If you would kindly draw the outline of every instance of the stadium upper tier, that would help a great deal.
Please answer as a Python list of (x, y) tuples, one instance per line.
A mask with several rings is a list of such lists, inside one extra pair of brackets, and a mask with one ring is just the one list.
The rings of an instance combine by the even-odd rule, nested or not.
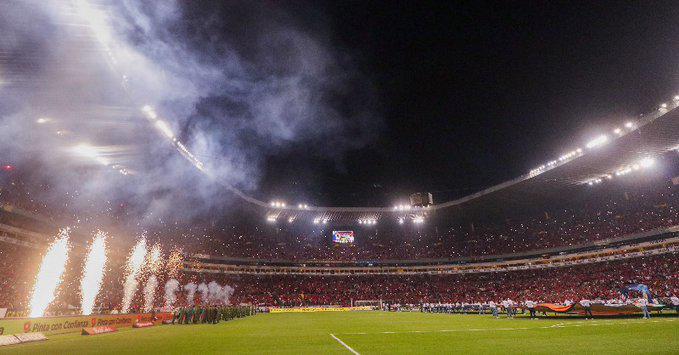
[[(289, 224), (278, 225), (267, 223), (256, 216), (244, 217), (182, 238), (177, 237), (187, 233), (191, 226), (163, 229), (160, 240), (166, 248), (181, 247), (188, 253), (195, 253), (219, 257), (264, 260), (284, 260), (298, 262), (369, 262), (393, 260), (454, 260), (500, 258), (547, 250), (560, 251), (584, 245), (623, 238), (679, 225), (679, 186), (667, 179), (636, 184), (606, 185), (571, 196), (577, 201), (560, 204), (533, 205), (507, 213), (497, 213), (487, 208), (480, 209), (478, 215), (467, 209), (460, 209), (457, 214), (438, 214), (432, 220), (420, 225), (391, 223), (372, 225), (343, 225), (332, 222), (324, 225)], [(18, 210), (6, 208), (0, 215), (0, 223), (42, 233), (46, 236), (54, 234), (60, 225), (49, 226), (45, 218), (34, 220)], [(332, 241), (332, 231), (350, 228), (356, 233), (354, 243), (340, 245)], [(34, 242), (36, 238), (26, 236)]]

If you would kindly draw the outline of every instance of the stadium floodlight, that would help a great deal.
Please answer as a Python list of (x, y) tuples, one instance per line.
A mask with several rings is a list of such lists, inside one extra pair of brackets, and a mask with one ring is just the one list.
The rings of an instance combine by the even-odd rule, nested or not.
[(679, 101), (679, 95), (675, 95), (673, 98), (674, 101), (677, 102)]
[(603, 145), (607, 143), (609, 139), (610, 138), (606, 135), (602, 134), (588, 142), (585, 146), (590, 149), (598, 147)]
[(416, 216), (415, 218), (414, 216), (413, 223), (417, 224), (421, 224), (424, 223), (424, 217), (422, 216)]
[(270, 215), (271, 216), (267, 216), (267, 222), (274, 223), (272, 222), (276, 222), (277, 218), (276, 216)]
[(653, 158), (649, 157), (645, 157), (639, 161), (639, 165), (644, 168), (648, 168), (654, 165), (655, 162)]
[(295, 218), (293, 217), (289, 217), (288, 219), (288, 223), (290, 223), (294, 222)]
[(634, 127), (634, 123), (630, 121), (629, 121), (625, 123), (625, 127), (629, 129), (635, 128)]
[(72, 151), (77, 155), (78, 155), (89, 158), (95, 159), (99, 156), (97, 149), (88, 144), (84, 143), (82, 143), (72, 148)]
[(320, 218), (316, 218), (313, 220), (313, 224), (317, 224), (316, 225), (320, 223)]
[(622, 134), (622, 130), (619, 128), (615, 128), (613, 131), (615, 134), (620, 135)]
[(168, 125), (163, 121), (159, 120), (155, 122), (156, 127), (165, 135), (169, 138), (174, 139), (175, 138), (174, 134)]
[(403, 217), (399, 217), (398, 219), (398, 223), (402, 225), (403, 223), (404, 225), (405, 219), (404, 217)]
[(667, 105), (666, 103), (662, 103), (659, 108), (661, 110), (667, 109)]
[(277, 206), (276, 205), (276, 204), (273, 200), (271, 203), (270, 201), (270, 206), (273, 207)]

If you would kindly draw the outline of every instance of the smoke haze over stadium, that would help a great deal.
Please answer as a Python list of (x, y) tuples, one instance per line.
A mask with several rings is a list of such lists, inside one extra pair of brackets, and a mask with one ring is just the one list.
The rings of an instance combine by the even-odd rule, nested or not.
[[(240, 201), (214, 181), (220, 179), (262, 199), (291, 197), (317, 205), (388, 205), (414, 191), (433, 191), (444, 200), (462, 196), (511, 178), (562, 152), (572, 140), (586, 141), (599, 131), (655, 108), (659, 99), (671, 96), (677, 84), (675, 9), (659, 3), (655, 7), (618, 3), (611, 6), (478, 3), (462, 5), (404, 3), (384, 9), (379, 2), (344, 3), (330, 2), (161, 2), (109, 1), (39, 2), (10, 1), (0, 4), (1, 47), (0, 76), (0, 148), (4, 153), (3, 163), (17, 167), (17, 173), (51, 186), (42, 198), (57, 200), (70, 193), (75, 211), (120, 207), (146, 227), (168, 219), (185, 220), (209, 214), (219, 215)], [(216, 175), (213, 180), (199, 174), (143, 118), (140, 107), (151, 104), (178, 138)]]

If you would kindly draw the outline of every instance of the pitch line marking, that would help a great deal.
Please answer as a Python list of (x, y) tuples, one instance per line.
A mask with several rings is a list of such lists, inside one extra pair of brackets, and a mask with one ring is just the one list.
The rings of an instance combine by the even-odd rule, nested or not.
[(333, 334), (330, 334), (330, 336), (338, 342), (344, 347), (348, 350), (355, 355), (360, 355), (359, 353), (345, 343)]
[[(622, 320), (615, 321), (611, 320), (587, 321), (575, 321), (571, 323), (557, 323), (550, 325), (535, 327), (521, 327), (487, 328), (471, 328), (449, 329), (421, 330), (397, 331), (386, 331), (369, 333), (365, 332), (341, 333), (344, 335), (364, 335), (387, 334), (429, 333), (465, 332), (478, 332), (487, 331), (491, 332), (496, 331), (512, 331), (527, 330), (550, 329), (560, 329), (568, 327), (595, 326), (617, 325), (640, 324), (647, 322), (659, 323), (678, 320), (676, 318), (663, 319), (658, 319), (650, 321), (646, 321), (639, 319), (638, 321)], [(334, 338), (336, 337), (331, 334)]]

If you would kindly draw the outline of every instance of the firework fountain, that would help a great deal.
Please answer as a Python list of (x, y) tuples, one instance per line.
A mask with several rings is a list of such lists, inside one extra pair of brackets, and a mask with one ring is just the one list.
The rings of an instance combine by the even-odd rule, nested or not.
[(144, 312), (150, 312), (153, 308), (156, 290), (158, 285), (156, 273), (162, 269), (162, 254), (160, 244), (155, 244), (151, 249), (147, 258), (146, 271), (149, 276), (147, 280), (143, 291), (144, 297)]
[(81, 302), (82, 314), (87, 315), (91, 315), (96, 298), (101, 288), (107, 259), (106, 250), (106, 240), (107, 236), (105, 232), (98, 231), (89, 246), (88, 252), (85, 263), (83, 275), (81, 281)]
[(137, 242), (130, 254), (127, 261), (126, 270), (127, 273), (124, 284), (124, 292), (121, 310), (122, 313), (128, 313), (133, 299), (133, 298), (138, 286), (138, 279), (142, 271), (146, 253), (146, 240), (143, 235)]
[(183, 265), (183, 253), (181, 249), (175, 248), (170, 252), (166, 265), (166, 270), (168, 278), (176, 279), (178, 276), (181, 269)]
[(70, 230), (67, 228), (60, 230), (56, 239), (49, 247), (42, 261), (34, 286), (30, 301), (30, 317), (40, 317), (44, 315), (47, 308), (55, 298), (57, 290), (62, 281), (63, 275), (68, 258), (68, 253), (70, 248), (69, 241), (69, 236)]

